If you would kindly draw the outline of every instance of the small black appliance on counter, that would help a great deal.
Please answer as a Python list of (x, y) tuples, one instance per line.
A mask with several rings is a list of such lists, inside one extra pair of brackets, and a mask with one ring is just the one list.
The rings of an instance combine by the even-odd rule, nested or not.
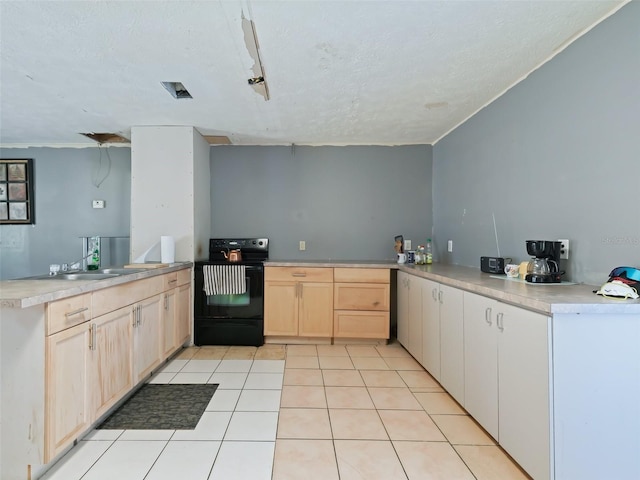
[(502, 257), (489, 257), (481, 256), (481, 271), (485, 273), (501, 274), (503, 275), (505, 274), (504, 270), (505, 266), (511, 259), (506, 259)]
[[(228, 238), (224, 239), (209, 239), (209, 260), (195, 262), (194, 285), (194, 344), (198, 346), (205, 345), (228, 345), (259, 346), (264, 344), (264, 261), (268, 259), (269, 242), (267, 238)], [(241, 293), (214, 293), (205, 291), (205, 286), (210, 287), (214, 269), (216, 273), (228, 273), (232, 276), (238, 272), (244, 272), (244, 286), (240, 278)], [(205, 283), (205, 274), (209, 277)]]
[(561, 283), (561, 277), (565, 272), (560, 270), (560, 259), (562, 243), (558, 241), (532, 240), (526, 240), (526, 246), (528, 254), (534, 257), (529, 262), (525, 279), (528, 283)]

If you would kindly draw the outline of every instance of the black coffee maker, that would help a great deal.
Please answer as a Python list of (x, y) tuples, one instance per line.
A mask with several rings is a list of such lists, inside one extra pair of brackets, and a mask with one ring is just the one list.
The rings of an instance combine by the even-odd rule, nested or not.
[(527, 253), (533, 257), (529, 262), (527, 269), (527, 273), (524, 280), (531, 283), (560, 283), (564, 271), (560, 271), (559, 267), (561, 248), (561, 242), (557, 241), (533, 240), (526, 240)]

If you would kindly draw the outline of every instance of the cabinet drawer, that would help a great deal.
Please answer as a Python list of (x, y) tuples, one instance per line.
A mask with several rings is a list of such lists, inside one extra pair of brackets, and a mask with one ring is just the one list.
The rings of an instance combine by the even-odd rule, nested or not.
[(164, 291), (164, 281), (163, 276), (157, 276), (146, 279), (139, 280), (93, 292), (92, 303), (92, 314), (96, 317), (161, 293)]
[(192, 271), (190, 267), (186, 269), (180, 270), (177, 272), (177, 284), (180, 285), (184, 285), (191, 282), (192, 275), (191, 274)]
[(163, 280), (163, 291), (166, 291), (174, 288), (178, 286), (178, 272), (172, 272), (162, 276)]
[(389, 284), (371, 283), (334, 283), (334, 305), (336, 310), (362, 310), (389, 311), (390, 305), (390, 289)]
[(163, 275), (164, 287), (164, 291), (172, 289), (178, 286), (186, 284), (191, 282), (191, 269), (184, 269)]
[(335, 338), (364, 338), (389, 339), (389, 312), (342, 311), (338, 310), (334, 312), (334, 330), (333, 334)]
[(288, 281), (313, 282), (333, 282), (333, 268), (313, 267), (265, 267), (265, 281)]
[(79, 295), (51, 302), (46, 305), (46, 334), (47, 336), (87, 321), (92, 318), (91, 300), (91, 293)]
[(364, 268), (334, 268), (334, 282), (352, 283), (354, 282), (371, 283), (390, 283), (390, 269)]

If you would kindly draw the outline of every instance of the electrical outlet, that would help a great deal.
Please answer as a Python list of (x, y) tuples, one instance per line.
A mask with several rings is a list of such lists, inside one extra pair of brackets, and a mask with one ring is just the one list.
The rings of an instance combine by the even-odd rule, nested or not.
[(563, 259), (568, 260), (569, 258), (569, 240), (567, 239), (558, 239), (559, 242), (561, 242), (560, 259)]
[(451, 253), (453, 252), (453, 242), (452, 240), (448, 240), (447, 246), (447, 250), (450, 254)]
[(299, 241), (299, 250), (301, 251), (305, 251), (306, 249), (306, 243), (303, 239), (302, 241)]
[(407, 251), (411, 250), (412, 248), (412, 241), (410, 240), (405, 240), (404, 243), (404, 250)]
[(92, 207), (95, 209), (100, 209), (105, 208), (105, 201), (103, 200), (93, 200), (92, 203)]

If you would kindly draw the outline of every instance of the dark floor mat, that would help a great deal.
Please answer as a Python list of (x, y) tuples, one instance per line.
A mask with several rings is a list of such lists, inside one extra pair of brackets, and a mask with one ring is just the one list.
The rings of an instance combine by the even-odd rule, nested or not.
[(181, 430), (194, 429), (217, 388), (219, 384), (145, 384), (131, 397), (99, 426), (98, 429), (158, 429)]

